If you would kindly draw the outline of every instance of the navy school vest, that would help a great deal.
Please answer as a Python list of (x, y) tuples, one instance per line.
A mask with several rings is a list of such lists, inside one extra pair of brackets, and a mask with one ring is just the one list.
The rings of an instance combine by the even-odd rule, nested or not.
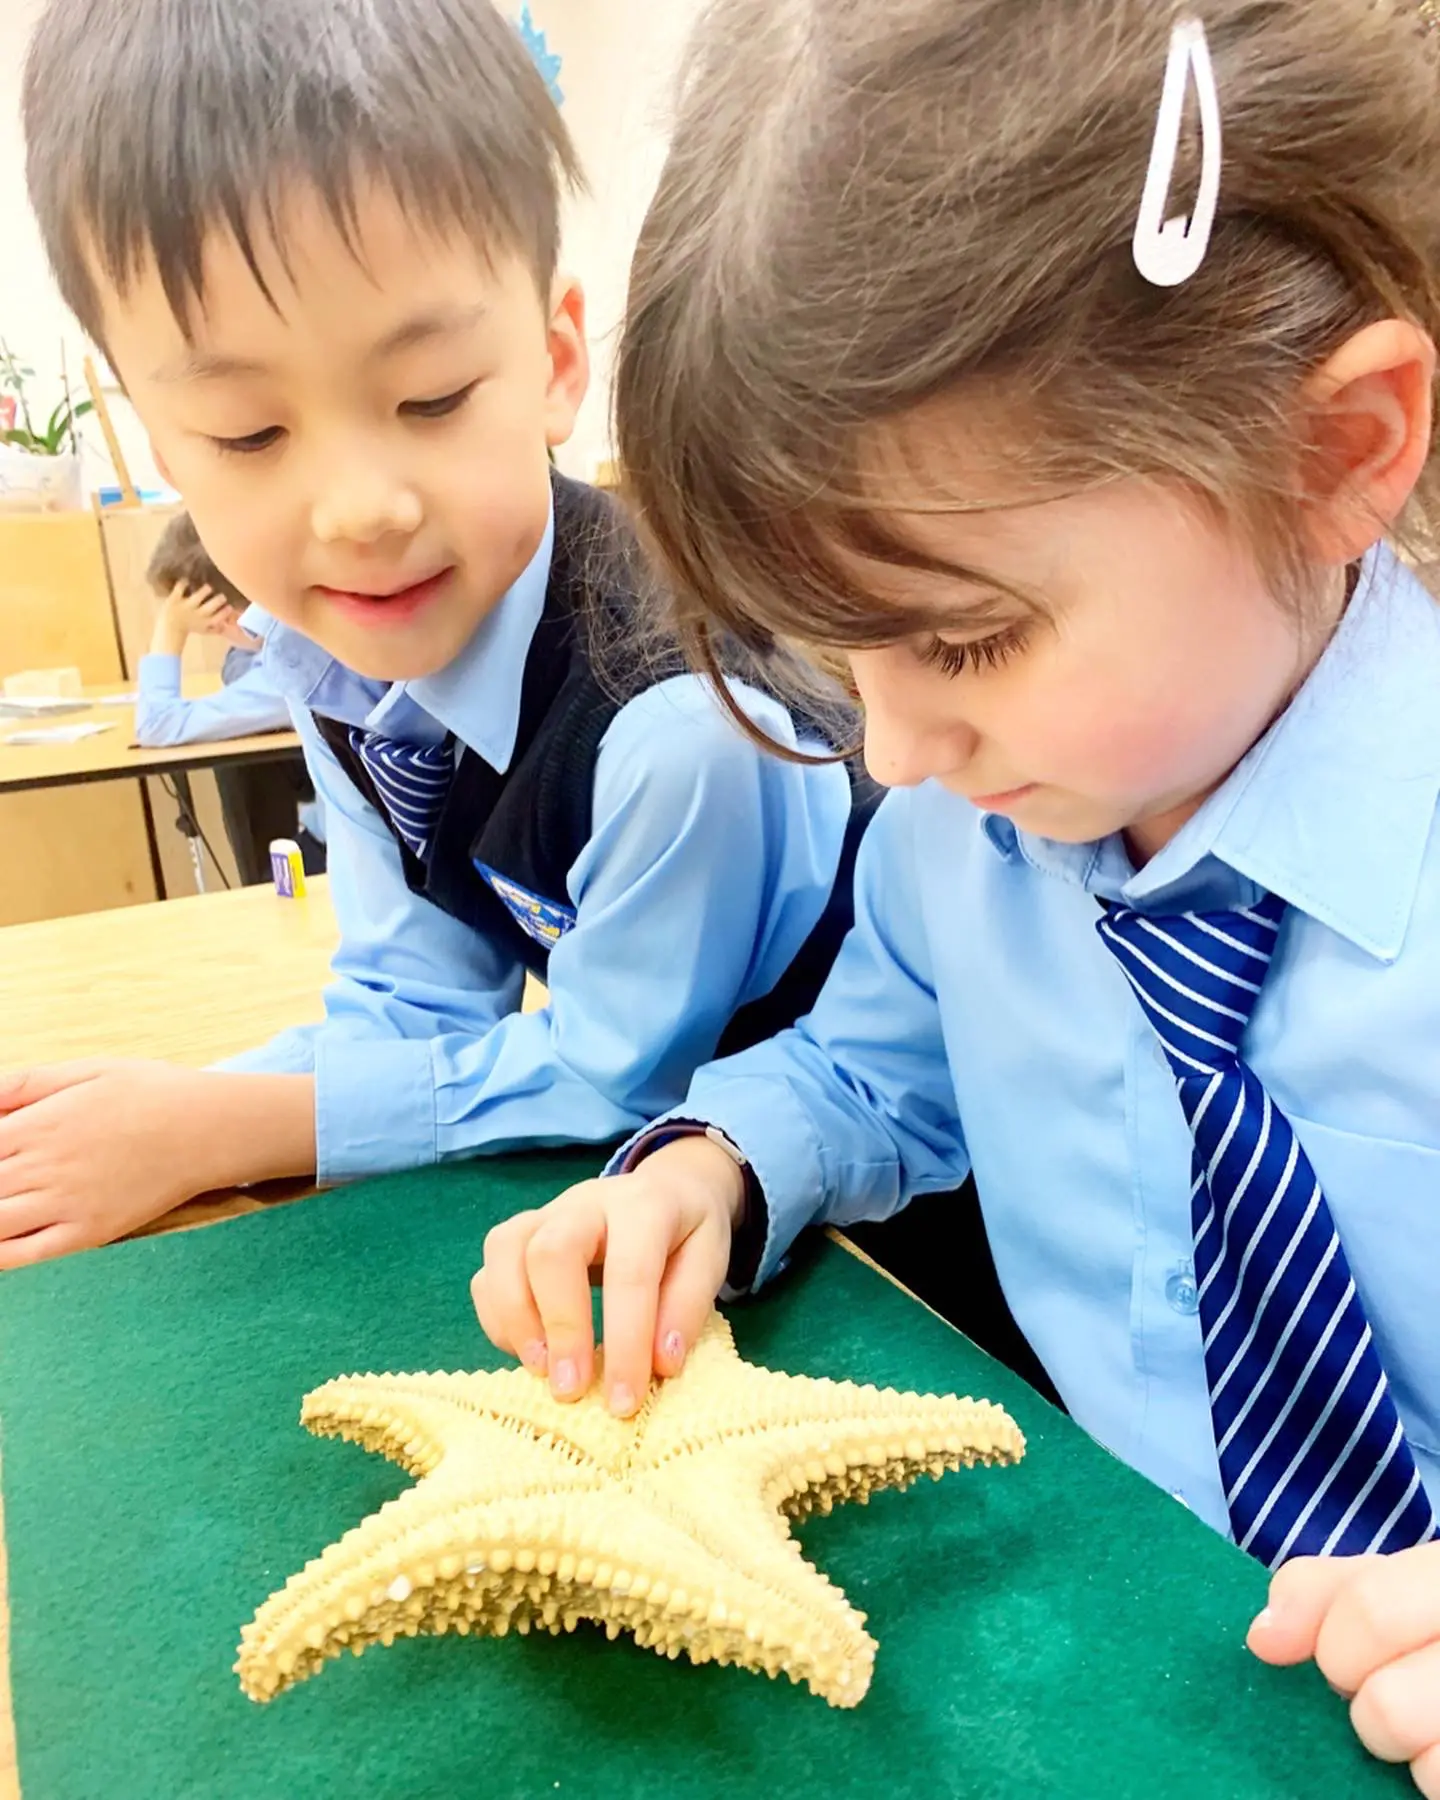
[[(552, 473), (555, 521), (554, 544), (545, 604), (524, 668), (516, 743), (509, 769), (501, 775), (466, 745), (458, 745), (455, 773), (425, 864), (399, 838), (343, 723), (315, 713), (317, 730), (354, 786), (371, 803), (394, 837), (410, 889), (512, 953), (534, 975), (545, 980), (550, 950), (575, 920), (565, 878), (592, 834), (594, 770), (602, 738), (620, 709), (639, 692), (683, 668), (679, 660), (625, 658), (627, 673), (607, 668), (603, 683), (591, 664), (596, 632), (624, 638), (638, 601), (639, 547), (618, 506), (599, 491)], [(853, 917), (852, 877), (855, 853), (880, 792), (861, 774), (839, 872), (824, 914), (773, 991), (740, 1009), (722, 1038), (717, 1054), (726, 1054), (781, 1030), (810, 1008)]]

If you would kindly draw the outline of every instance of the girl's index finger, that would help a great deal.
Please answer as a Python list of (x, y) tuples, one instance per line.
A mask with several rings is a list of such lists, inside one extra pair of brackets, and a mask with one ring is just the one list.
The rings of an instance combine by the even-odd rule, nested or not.
[(637, 1411), (649, 1389), (654, 1363), (654, 1346), (660, 1291), (671, 1249), (668, 1236), (662, 1235), (656, 1216), (649, 1208), (614, 1209), (609, 1217), (602, 1290), (604, 1377), (607, 1405), (618, 1417), (630, 1417)]

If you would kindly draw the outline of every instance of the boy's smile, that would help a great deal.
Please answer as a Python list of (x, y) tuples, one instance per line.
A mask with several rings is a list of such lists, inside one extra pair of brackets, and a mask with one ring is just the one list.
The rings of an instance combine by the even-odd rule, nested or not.
[(547, 449), (568, 437), (587, 379), (582, 296), (562, 279), (547, 304), (524, 260), (498, 250), (488, 257), (458, 230), (417, 229), (387, 188), (358, 186), (351, 244), (308, 189), (287, 196), (274, 236), (255, 226), (255, 270), (234, 238), (218, 231), (205, 244), (203, 291), (185, 332), (153, 267), (143, 266), (124, 293), (104, 287), (106, 346), (153, 441), (158, 464), (182, 494), (210, 556), (239, 589), (362, 675), (395, 681), (433, 673), (451, 662), (534, 556), (550, 509)]

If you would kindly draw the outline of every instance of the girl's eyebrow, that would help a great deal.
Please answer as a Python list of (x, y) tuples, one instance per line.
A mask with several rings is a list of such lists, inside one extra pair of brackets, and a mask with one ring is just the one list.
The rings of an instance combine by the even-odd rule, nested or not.
[(1026, 596), (1004, 592), (993, 592), (977, 596), (974, 603), (942, 604), (925, 610), (918, 622), (918, 628), (938, 635), (956, 633), (978, 637), (1028, 621), (1050, 618), (1050, 609)]

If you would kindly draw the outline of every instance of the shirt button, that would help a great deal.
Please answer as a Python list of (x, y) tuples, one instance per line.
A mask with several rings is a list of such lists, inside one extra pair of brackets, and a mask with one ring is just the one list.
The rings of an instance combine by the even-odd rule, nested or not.
[(1186, 1262), (1178, 1265), (1170, 1272), (1165, 1283), (1165, 1298), (1172, 1309), (1183, 1316), (1192, 1316), (1198, 1311), (1198, 1289), (1192, 1264)]

